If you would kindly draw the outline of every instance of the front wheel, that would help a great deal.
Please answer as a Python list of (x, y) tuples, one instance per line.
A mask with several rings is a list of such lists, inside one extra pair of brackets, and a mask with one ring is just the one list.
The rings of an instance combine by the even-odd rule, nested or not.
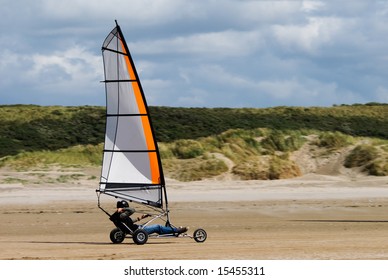
[(118, 228), (114, 228), (110, 233), (110, 240), (115, 244), (122, 243), (124, 241), (125, 237), (125, 233)]
[(207, 234), (205, 230), (203, 229), (198, 229), (194, 231), (193, 236), (193, 237), (195, 241), (200, 243), (204, 242), (207, 238)]
[(133, 234), (133, 241), (138, 245), (142, 245), (146, 243), (148, 239), (148, 234), (145, 230), (141, 229), (137, 229)]

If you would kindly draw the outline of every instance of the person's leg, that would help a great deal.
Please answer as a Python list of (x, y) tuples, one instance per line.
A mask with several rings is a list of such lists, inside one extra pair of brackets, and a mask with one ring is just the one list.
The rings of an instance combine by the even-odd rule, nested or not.
[(180, 228), (170, 227), (164, 226), (157, 224), (153, 224), (155, 225), (149, 225), (144, 227), (143, 229), (149, 234), (155, 233), (162, 234), (183, 233), (187, 231), (187, 229), (186, 227)]
[(162, 226), (158, 224), (153, 224), (155, 225), (149, 225), (144, 227), (143, 229), (149, 234), (155, 233), (162, 234), (168, 234), (176, 232), (176, 229), (174, 228)]

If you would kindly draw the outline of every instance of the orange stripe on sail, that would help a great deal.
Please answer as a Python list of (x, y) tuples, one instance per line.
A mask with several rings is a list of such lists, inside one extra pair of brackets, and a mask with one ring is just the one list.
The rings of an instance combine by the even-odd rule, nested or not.
[[(157, 153), (153, 152), (148, 152), (149, 156), (151, 176), (151, 180), (153, 184), (160, 184), (159, 162), (157, 157)], [(154, 150), (156, 149), (150, 124), (149, 120), (147, 116), (141, 116), (144, 134), (148, 150)], [(147, 114), (147, 112), (140, 89), (139, 85), (137, 80), (137, 82), (132, 82), (132, 85), (137, 105), (140, 114)], [(130, 79), (136, 79), (135, 73), (131, 63), (128, 56), (124, 56), (128, 71)], [(126, 52), (123, 42), (120, 40), (122, 47), (123, 52)]]
[[(152, 183), (156, 184), (160, 183), (159, 162), (158, 163), (157, 153), (155, 152), (149, 152), (150, 165), (151, 171), (151, 177)], [(148, 149), (150, 150), (154, 150), (156, 149), (155, 144), (152, 133), (148, 117), (147, 116), (141, 116), (145, 136)]]

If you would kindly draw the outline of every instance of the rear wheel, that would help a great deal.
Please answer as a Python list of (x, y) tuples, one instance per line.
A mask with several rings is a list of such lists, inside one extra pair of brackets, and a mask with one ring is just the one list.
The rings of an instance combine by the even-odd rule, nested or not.
[(194, 231), (193, 236), (193, 237), (195, 241), (200, 243), (204, 242), (207, 238), (207, 234), (205, 230), (203, 229), (198, 229)]
[(125, 233), (123, 232), (118, 228), (114, 228), (110, 233), (110, 240), (114, 243), (116, 244), (121, 243), (124, 241), (125, 237)]
[(145, 230), (141, 229), (137, 229), (133, 234), (133, 241), (138, 245), (142, 245), (146, 243), (148, 239), (148, 234)]

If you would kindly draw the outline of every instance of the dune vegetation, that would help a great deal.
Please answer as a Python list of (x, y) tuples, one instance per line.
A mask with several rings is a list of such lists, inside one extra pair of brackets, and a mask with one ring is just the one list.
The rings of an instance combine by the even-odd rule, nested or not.
[[(198, 108), (185, 108), (151, 107), (150, 110), (166, 177), (182, 181), (202, 180), (207, 178), (220, 179), (265, 180), (299, 177), (307, 172), (323, 172), (325, 164), (336, 164), (343, 168), (363, 173), (367, 175), (388, 176), (388, 106), (384, 104), (373, 104), (361, 105), (357, 104), (352, 106), (335, 106), (328, 108), (281, 107), (264, 109)], [(0, 142), (0, 167), (18, 171), (39, 170), (46, 170), (56, 166), (71, 168), (99, 167), (101, 163), (105, 125), (105, 108), (88, 106), (74, 107), (22, 105), (0, 106), (1, 121)], [(315, 165), (307, 169), (306, 161), (310, 161)]]

